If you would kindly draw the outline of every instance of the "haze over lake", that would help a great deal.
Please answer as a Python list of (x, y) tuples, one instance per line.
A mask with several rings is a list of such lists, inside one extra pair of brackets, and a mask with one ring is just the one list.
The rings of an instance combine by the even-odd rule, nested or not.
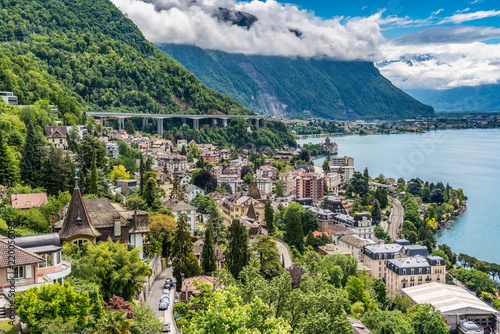
[[(437, 235), (438, 243), (447, 243), (456, 254), (464, 253), (489, 262), (500, 263), (500, 137), (500, 129), (472, 129), (468, 130), (453, 130), (435, 131), (419, 134), (377, 135), (336, 137), (331, 139), (339, 144), (339, 156), (353, 156), (356, 170), (362, 171), (367, 166), (371, 177), (375, 177), (382, 173), (386, 177), (402, 177), (407, 181), (415, 176), (425, 181), (449, 183), (453, 188), (462, 188), (468, 199), (466, 213), (459, 217), (451, 229), (442, 231)], [(305, 143), (321, 143), (325, 137), (303, 139), (296, 141), (301, 145)], [(315, 159), (315, 165), (321, 165), (325, 158)]]

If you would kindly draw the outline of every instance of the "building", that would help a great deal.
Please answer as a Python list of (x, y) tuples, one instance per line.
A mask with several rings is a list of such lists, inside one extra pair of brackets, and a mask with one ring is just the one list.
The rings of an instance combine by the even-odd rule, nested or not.
[(215, 151), (205, 150), (203, 150), (199, 155), (203, 160), (204, 162), (208, 162), (213, 164), (217, 164), (219, 161), (219, 153)]
[(67, 205), (63, 207), (59, 213), (59, 220), (53, 224), (53, 231), (59, 234), (62, 243), (67, 242), (79, 244), (86, 242), (90, 242), (95, 243), (99, 241), (104, 241), (111, 240), (122, 244), (131, 245), (139, 249), (141, 258), (143, 257), (143, 242), (146, 234), (150, 232), (147, 212), (136, 210), (133, 211), (124, 209), (119, 204), (112, 204), (107, 198), (89, 199), (83, 199), (77, 183), (76, 183), (71, 200)]
[(283, 196), (287, 197), (290, 196), (295, 196), (296, 191), (296, 187), (295, 180), (300, 175), (300, 171), (295, 171), (291, 172), (284, 172), (280, 173), (278, 177), (281, 182), (282, 182), (283, 186)]
[(344, 214), (339, 214), (334, 217), (335, 223), (340, 224), (344, 224), (350, 227), (359, 237), (369, 239), (374, 239), (374, 228), (369, 213), (363, 212), (361, 213), (356, 213), (354, 217)]
[(48, 203), (47, 194), (45, 193), (32, 193), (30, 194), (11, 194), (11, 205), (13, 208), (24, 209), (28, 209), (32, 207), (40, 207)]
[(272, 166), (265, 165), (260, 167), (256, 170), (256, 176), (258, 177), (269, 178), (273, 180), (276, 179), (277, 175), (277, 170), (276, 168)]
[(325, 140), (325, 142), (322, 142), (319, 144), (321, 153), (324, 154), (337, 154), (338, 152), (338, 146), (336, 142), (331, 142), (329, 137), (328, 136)]
[(334, 166), (338, 167), (342, 166), (342, 167), (346, 166), (350, 166), (354, 167), (354, 158), (345, 156), (343, 157), (331, 157), (330, 161), (329, 162), (330, 167)]
[[(442, 317), (450, 329), (450, 333), (476, 333), (472, 332), (460, 331), (460, 325), (468, 321), (472, 322), (486, 333), (496, 333), (498, 329), (498, 322), (499, 312), (488, 305), (465, 289), (457, 286), (434, 282), (423, 285), (402, 288), (402, 294), (409, 297), (415, 304), (430, 304), (440, 311)], [(463, 329), (470, 328), (472, 331), (472, 326), (462, 325)]]
[(318, 219), (320, 232), (321, 231), (322, 232), (328, 233), (328, 227), (330, 224), (334, 224), (334, 217), (336, 214), (331, 211), (327, 209), (323, 209), (312, 206), (306, 205), (305, 204), (304, 209), (308, 210), (314, 213)]
[(188, 202), (191, 202), (198, 194), (202, 196), (205, 195), (205, 191), (203, 189), (196, 186), (192, 184), (188, 184), (186, 187), (186, 190)]
[(86, 127), (86, 125), (75, 125), (73, 126), (68, 126), (67, 129), (67, 133), (71, 133), (75, 132), (81, 140), (85, 135), (88, 135), (88, 131)]
[(220, 157), (220, 159), (223, 159), (225, 161), (229, 161), (230, 157), (230, 150), (228, 149), (224, 149), (219, 151)]
[(363, 249), (376, 243), (372, 240), (358, 237), (360, 236), (347, 234), (342, 236), (338, 239), (337, 244), (342, 247), (346, 248), (352, 251), (353, 255), (358, 261), (362, 261), (363, 257)]
[[(193, 252), (194, 254), (197, 258), (199, 264), (201, 265), (202, 258), (201, 257), (203, 249), (204, 242), (202, 238), (200, 238), (195, 242), (193, 244)], [(217, 269), (221, 269), (223, 268), (223, 264), (225, 260), (222, 249), (218, 244), (214, 244), (214, 252), (217, 259), (216, 264)]]
[(352, 251), (344, 247), (338, 246), (340, 245), (331, 244), (327, 244), (323, 246), (319, 246), (319, 254), (324, 255), (330, 255), (341, 254), (347, 256), (352, 256)]
[(182, 172), (186, 170), (187, 166), (187, 157), (179, 154), (162, 154), (157, 156), (157, 162), (158, 166), (163, 168), (166, 173)]
[(315, 203), (320, 201), (324, 196), (324, 178), (320, 174), (316, 173), (301, 173), (298, 178), (295, 179), (295, 184), (296, 188), (295, 197), (298, 198), (312, 198)]
[(240, 191), (230, 196), (225, 199), (222, 203), (222, 211), (226, 218), (232, 221), (234, 219), (239, 219), (242, 215), (247, 215), (250, 205), (253, 205), (254, 209), (256, 213), (259, 217), (264, 217), (264, 210), (265, 204), (256, 199), (249, 196), (244, 195)]
[(425, 257), (419, 255), (412, 257), (406, 257), (387, 260), (386, 267), (386, 285), (389, 298), (393, 298), (397, 294), (401, 294), (404, 288), (416, 286), (433, 282), (441, 283), (443, 286), (445, 282), (446, 267), (444, 259), (438, 256), (430, 256)]
[(230, 163), (230, 167), (243, 167), (249, 165), (248, 160), (244, 158), (240, 158), (236, 159), (230, 160), (229, 165)]
[[(194, 283), (197, 281), (204, 284), (207, 284), (215, 290), (218, 289), (222, 289), (225, 287), (222, 285), (217, 285), (215, 276), (195, 276), (193, 277), (187, 278), (182, 281), (182, 286), (179, 298), (181, 302), (188, 304), (190, 298), (197, 295), (201, 292)], [(214, 286), (215, 283), (215, 288)]]
[(0, 91), (0, 96), (4, 101), (6, 104), (13, 105), (18, 105), (18, 100), (17, 96), (14, 95), (13, 92)]
[(258, 177), (254, 179), (254, 180), (259, 191), (262, 195), (266, 196), (272, 194), (272, 181), (270, 178), (264, 177)]
[(386, 278), (386, 268), (387, 260), (398, 258), (402, 258), (401, 250), (403, 246), (398, 244), (376, 244), (378, 245), (367, 246), (363, 251), (363, 264), (371, 269), (372, 275), (377, 278), (384, 279)]
[(46, 136), (48, 140), (48, 142), (53, 144), (55, 148), (60, 149), (66, 149), (67, 147), (67, 135), (68, 135), (67, 131), (68, 127), (64, 126), (46, 126), (45, 129)]
[(117, 159), (119, 154), (119, 146), (117, 142), (107, 142), (105, 146), (107, 154), (114, 159)]
[(183, 146), (187, 146), (187, 140), (183, 139), (179, 139), (181, 140), (177, 140), (177, 146), (178, 148), (182, 148)]
[(243, 186), (244, 182), (240, 177), (238, 174), (234, 174), (230, 175), (227, 174), (223, 174), (218, 177), (218, 184), (220, 187), (222, 183), (227, 183), (231, 187), (231, 191), (233, 194), (237, 192)]
[(336, 214), (347, 214), (347, 213), (346, 209), (345, 209), (341, 199), (338, 199), (334, 197), (325, 196), (322, 203), (324, 207), (324, 209), (330, 210), (332, 212)]
[(330, 166), (330, 170), (335, 173), (341, 175), (342, 181), (342, 183), (349, 183), (353, 176), (355, 171), (353, 166)]
[(325, 181), (325, 189), (328, 194), (338, 194), (343, 183), (342, 179), (342, 175), (335, 173), (329, 173), (324, 176)]
[(120, 186), (121, 192), (124, 196), (126, 196), (129, 190), (138, 187), (138, 182), (139, 181), (130, 179), (131, 180), (117, 180), (116, 183), (119, 188)]
[(162, 203), (163, 206), (170, 207), (175, 218), (178, 222), (181, 214), (187, 214), (187, 222), (190, 226), (191, 235), (195, 236), (196, 226), (196, 216), (197, 208), (177, 199), (170, 199)]

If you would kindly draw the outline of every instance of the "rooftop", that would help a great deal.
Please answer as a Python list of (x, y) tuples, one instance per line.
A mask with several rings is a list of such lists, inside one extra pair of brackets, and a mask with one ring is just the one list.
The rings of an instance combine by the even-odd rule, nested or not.
[(11, 194), (11, 203), (12, 207), (21, 209), (25, 209), (33, 207), (40, 207), (43, 205), (48, 203), (47, 194), (45, 193), (33, 193), (29, 194)]
[(366, 250), (371, 252), (374, 253), (396, 253), (401, 251), (402, 246), (398, 244), (375, 244), (377, 245), (373, 245), (366, 247)]

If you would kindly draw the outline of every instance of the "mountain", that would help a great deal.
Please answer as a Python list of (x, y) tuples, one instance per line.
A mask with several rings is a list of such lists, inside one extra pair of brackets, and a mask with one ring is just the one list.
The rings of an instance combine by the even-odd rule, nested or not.
[[(12, 91), (19, 96), (21, 105), (36, 102), (37, 94), (55, 104), (63, 114), (69, 112), (79, 116), (81, 110), (96, 110), (126, 112), (167, 113), (205, 113), (246, 114), (251, 113), (233, 99), (207, 88), (192, 74), (166, 54), (147, 41), (135, 25), (128, 19), (108, 0), (5, 0), (0, 2), (0, 47), (11, 52), (3, 52), (1, 56), (10, 61), (2, 62), (3, 72), (12, 73), (1, 78), (0, 89)], [(19, 55), (33, 70), (29, 74), (42, 84), (15, 84), (17, 67), (4, 69), (12, 64), (21, 61)], [(29, 94), (33, 91), (40, 92), (43, 87), (53, 87), (58, 93)]]
[(500, 111), (500, 85), (491, 85), (467, 86), (444, 90), (420, 89), (422, 90), (405, 90), (408, 94), (421, 101), (432, 106), (438, 111), (480, 112)]
[(303, 118), (312, 117), (319, 117), (327, 119), (370, 119), (383, 118), (387, 119), (404, 118), (412, 118), (418, 116), (430, 116), (434, 114), (432, 107), (422, 104), (393, 85), (369, 62), (353, 62), (296, 58), (234, 54), (211, 50), (204, 50), (194, 46), (167, 44), (161, 44), (157, 46), (178, 61), (199, 78), (202, 83), (215, 90), (230, 96), (251, 110), (271, 115)]

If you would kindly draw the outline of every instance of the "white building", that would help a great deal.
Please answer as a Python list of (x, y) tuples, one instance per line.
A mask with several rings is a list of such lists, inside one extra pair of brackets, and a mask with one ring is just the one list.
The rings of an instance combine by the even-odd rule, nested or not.
[(198, 194), (202, 196), (205, 195), (205, 191), (203, 189), (196, 186), (192, 184), (189, 184), (186, 188), (187, 198), (190, 203)]
[(119, 154), (119, 146), (117, 142), (107, 142), (106, 145), (106, 150), (107, 154), (113, 158), (113, 159), (117, 159)]
[(185, 213), (188, 216), (187, 221), (190, 226), (191, 235), (195, 235), (196, 225), (196, 216), (197, 208), (190, 205), (184, 202), (175, 199), (171, 199), (164, 202), (163, 203), (164, 206), (172, 208), (172, 212), (177, 222), (181, 214)]
[(18, 105), (18, 100), (17, 96), (13, 95), (13, 93), (11, 92), (1, 91), (0, 93), (0, 97), (4, 100), (6, 104), (14, 105)]
[(266, 196), (272, 193), (272, 181), (270, 178), (260, 177), (256, 177), (255, 180), (258, 189), (260, 193)]

